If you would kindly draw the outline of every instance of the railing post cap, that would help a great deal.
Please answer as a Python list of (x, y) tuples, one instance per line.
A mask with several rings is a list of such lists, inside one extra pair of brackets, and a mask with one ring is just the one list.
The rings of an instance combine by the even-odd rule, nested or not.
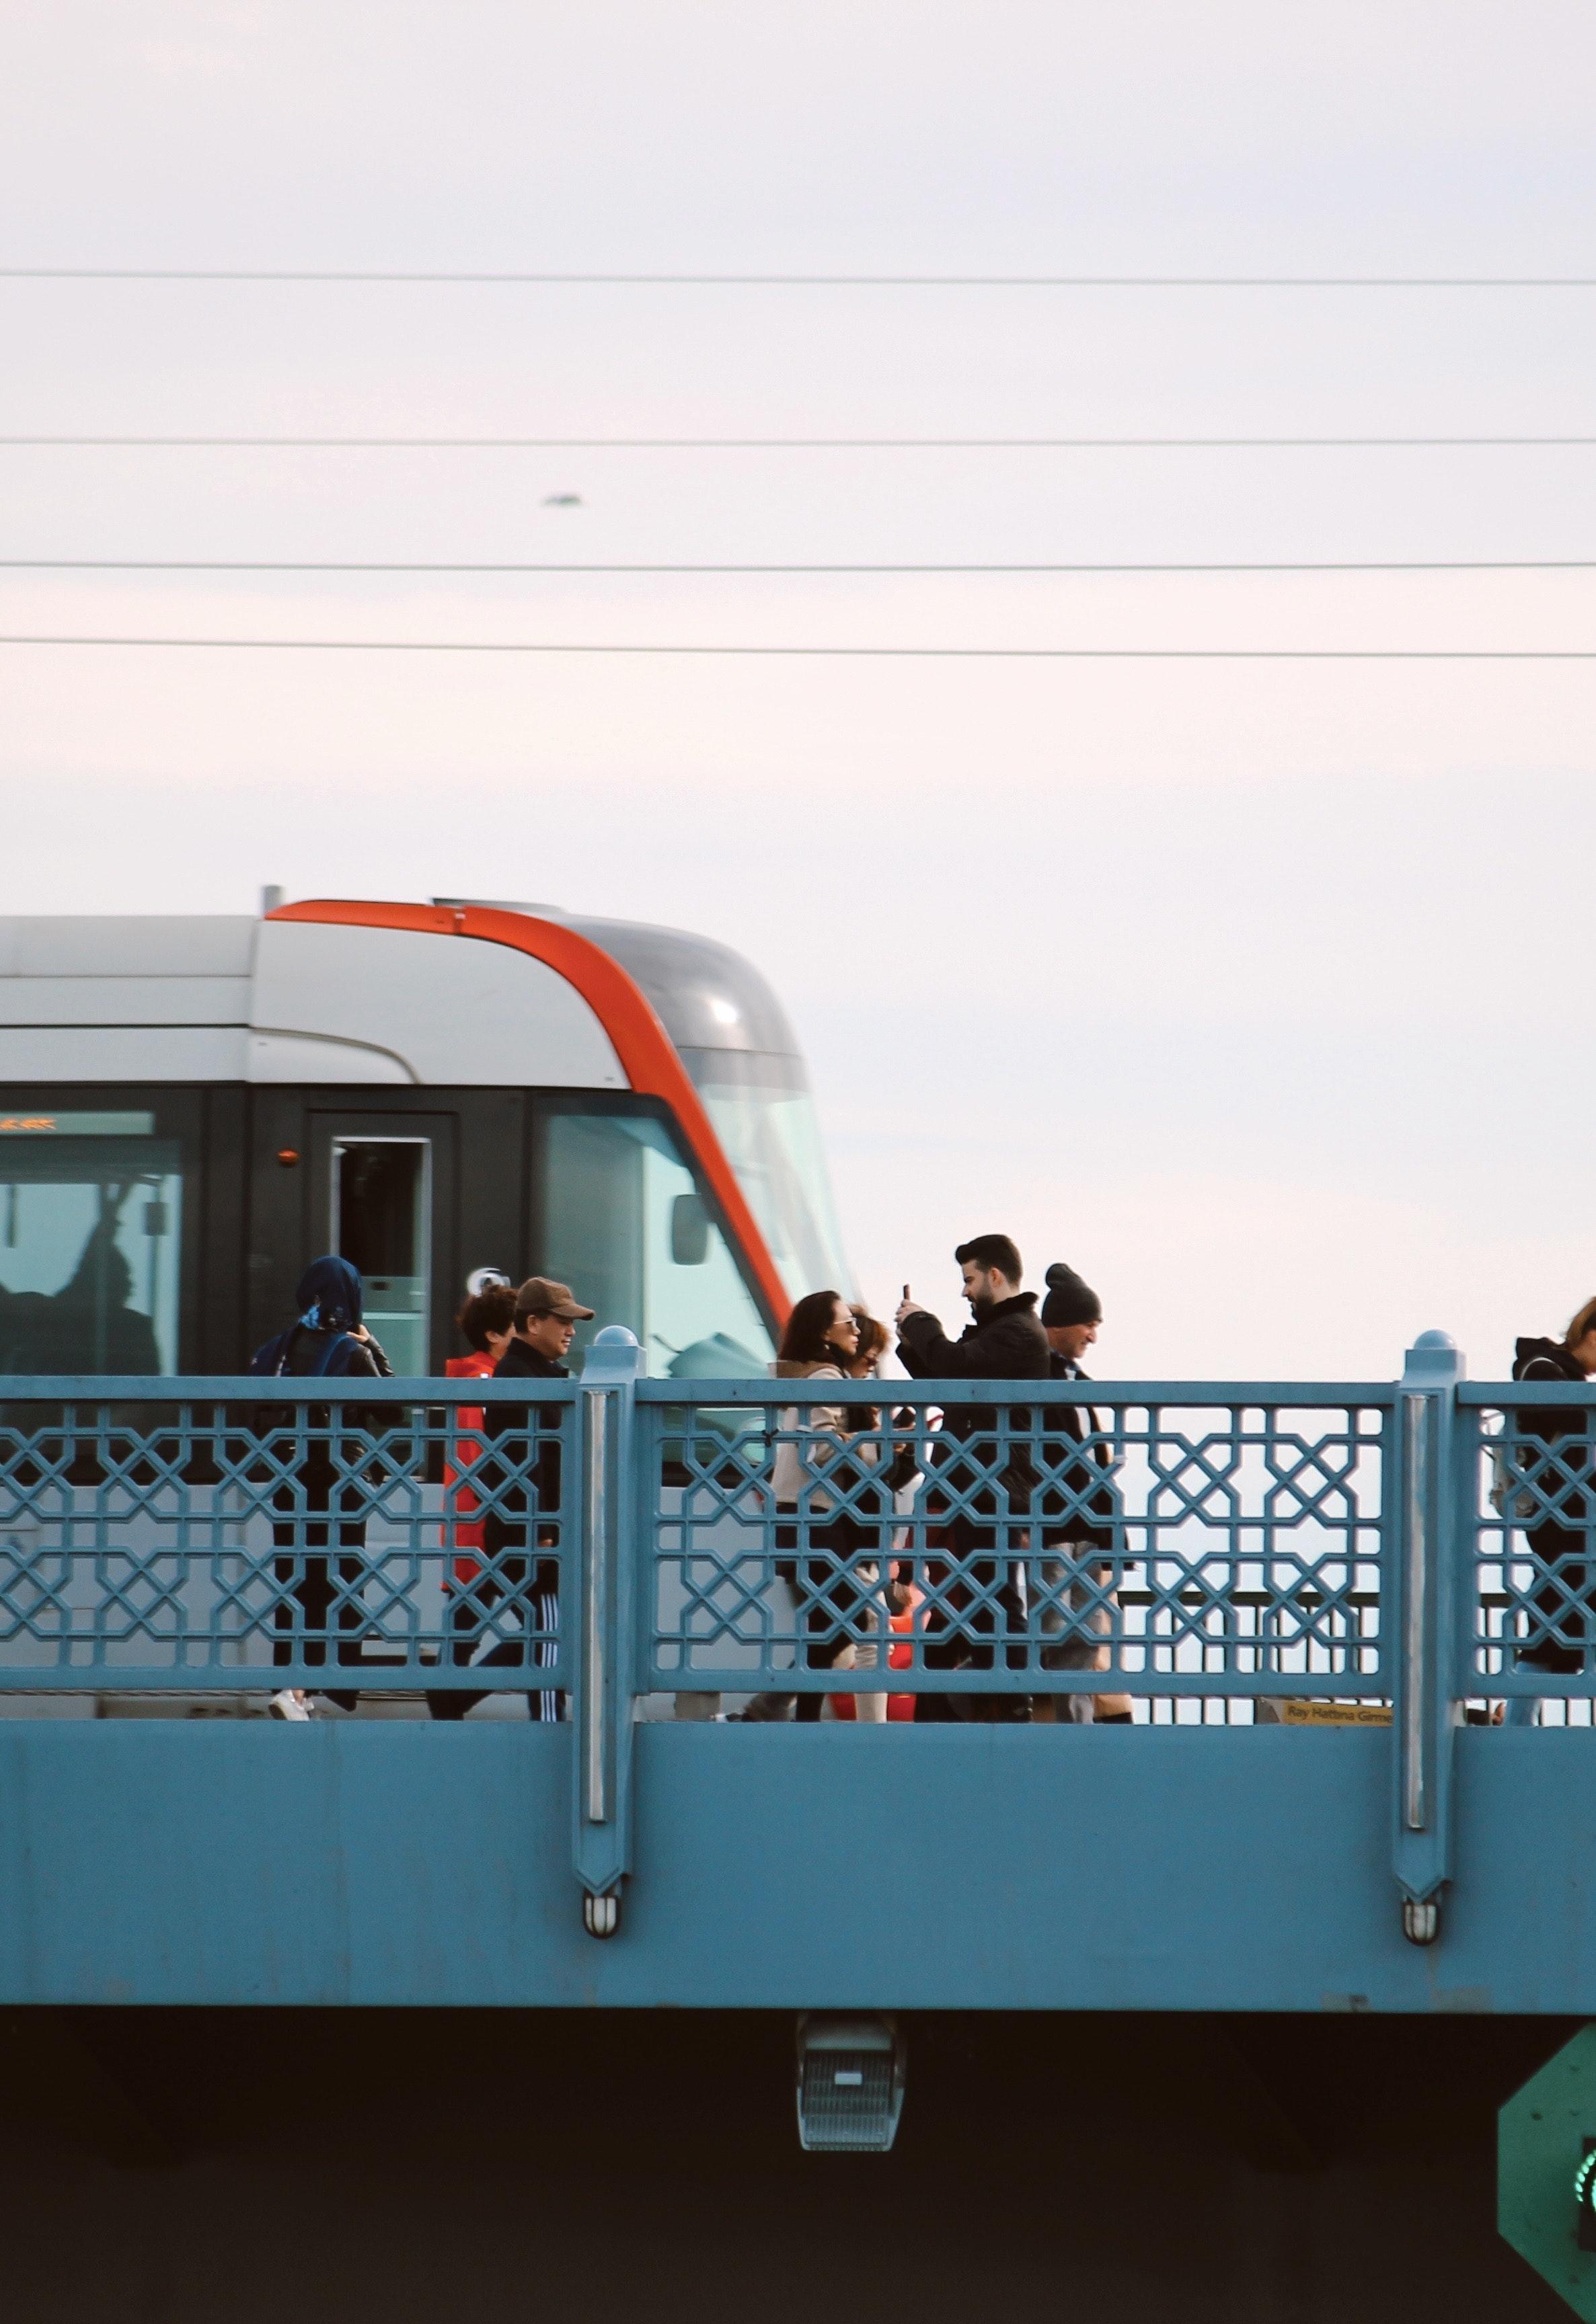
[(1423, 1378), (1434, 1380), (1462, 1379), (1466, 1370), (1466, 1362), (1451, 1334), (1442, 1330), (1431, 1329), (1418, 1333), (1407, 1353), (1404, 1378)]
[(646, 1353), (634, 1334), (624, 1325), (612, 1324), (600, 1328), (584, 1353), (583, 1378), (617, 1382), (639, 1379), (646, 1374)]

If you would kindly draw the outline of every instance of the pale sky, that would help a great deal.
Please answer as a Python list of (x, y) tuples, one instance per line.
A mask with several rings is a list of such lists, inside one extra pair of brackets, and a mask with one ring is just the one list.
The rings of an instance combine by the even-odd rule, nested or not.
[[(1557, 1329), (1596, 1286), (1588, 977), (1596, 664), (582, 660), (0, 648), (1, 910), (249, 910), (268, 881), (295, 894), (514, 894), (706, 930), (747, 952), (784, 995), (811, 1059), (849, 1248), (870, 1296), (889, 1306), (903, 1280), (953, 1319), (955, 1240), (993, 1227), (1017, 1235), (1033, 1279), (1064, 1256), (1102, 1291), (1102, 1376), (1388, 1377), (1418, 1329), (1453, 1329), (1480, 1377), (1502, 1374), (1516, 1331)], [(1596, 274), (1596, 21), (1585, 6), (1088, 5), (517, 6), (12, 5), (0, 16), (0, 265), (718, 272)], [(1592, 434), (1596, 290), (1067, 290), (0, 283), (0, 434), (1048, 435)], [(800, 561), (1578, 558), (1596, 554), (1596, 449), (752, 453), (108, 450), (0, 447), (0, 557)], [(1593, 647), (1592, 575), (452, 577), (0, 575), (4, 632), (803, 643)]]

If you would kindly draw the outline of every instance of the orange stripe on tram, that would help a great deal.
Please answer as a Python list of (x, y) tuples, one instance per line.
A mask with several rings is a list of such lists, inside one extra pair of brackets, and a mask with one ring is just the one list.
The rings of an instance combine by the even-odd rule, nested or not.
[(558, 923), (483, 907), (441, 907), (346, 899), (312, 899), (282, 906), (266, 916), (274, 920), (383, 928), (494, 942), (521, 951), (555, 970), (583, 997), (604, 1026), (633, 1092), (662, 1100), (669, 1109), (733, 1237), (752, 1267), (760, 1291), (780, 1331), (791, 1303), (741, 1186), (725, 1157), (700, 1097), (656, 1012), (638, 984), (617, 962), (590, 939)]

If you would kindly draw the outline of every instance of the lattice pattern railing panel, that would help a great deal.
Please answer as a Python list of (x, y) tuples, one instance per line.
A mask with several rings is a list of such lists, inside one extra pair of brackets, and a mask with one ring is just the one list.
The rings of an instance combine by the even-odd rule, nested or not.
[(575, 1389), (514, 1399), (474, 1382), (469, 1403), (442, 1391), (429, 1404), (363, 1405), (318, 1383), (315, 1404), (273, 1382), (268, 1402), (254, 1383), (226, 1402), (21, 1399), (11, 1387), (0, 1400), (0, 1687), (291, 1684), (502, 1691), (560, 1683), (560, 1570), (574, 1547)]
[(1596, 1391), (1548, 1388), (1530, 1383), (1515, 1391), (1490, 1390), (1491, 1403), (1471, 1403), (1460, 1411), (1462, 1526), (1472, 1548), (1472, 1572), (1466, 1613), (1468, 1672), (1500, 1694), (1589, 1693), (1596, 1683)]
[[(639, 1409), (649, 1450), (653, 1566), (647, 1646), (653, 1683), (669, 1687), (871, 1688), (891, 1645), (893, 1690), (1083, 1691), (1109, 1673), (1141, 1693), (1379, 1693), (1385, 1682), (1379, 1581), (1389, 1487), (1392, 1395), (1377, 1389), (1291, 1403), (1185, 1389), (1154, 1399), (986, 1385), (961, 1404), (918, 1388), (834, 1418), (839, 1391), (806, 1402), (789, 1385), (713, 1404), (668, 1406), (652, 1385)], [(833, 1407), (829, 1425), (810, 1422), (815, 1401)]]

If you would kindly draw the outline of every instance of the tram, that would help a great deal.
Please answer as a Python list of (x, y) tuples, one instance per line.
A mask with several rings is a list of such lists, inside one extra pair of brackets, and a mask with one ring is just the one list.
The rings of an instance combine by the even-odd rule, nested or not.
[(366, 1278), (368, 1320), (400, 1377), (436, 1375), (457, 1347), (451, 1318), (469, 1274), (481, 1266), (568, 1281), (602, 1324), (629, 1325), (656, 1375), (727, 1377), (763, 1370), (790, 1301), (807, 1289), (848, 1285), (803, 1057), (779, 1001), (755, 969), (720, 943), (663, 927), (571, 917), (545, 905), (439, 898), (428, 904), (308, 900), (244, 916), (0, 918), (0, 1374), (227, 1374), (290, 1316), (301, 1266), (321, 1250), (346, 1255)]

